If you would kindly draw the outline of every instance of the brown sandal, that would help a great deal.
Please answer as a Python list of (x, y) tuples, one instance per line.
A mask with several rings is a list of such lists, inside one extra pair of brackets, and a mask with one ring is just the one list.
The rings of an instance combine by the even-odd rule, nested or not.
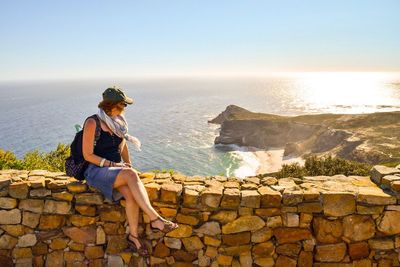
[[(131, 234), (129, 234), (127, 238), (128, 244), (129, 246), (132, 251), (137, 252), (141, 257), (148, 258), (150, 257), (149, 252), (142, 239), (138, 237)], [(139, 241), (140, 245), (139, 249), (136, 245), (129, 237), (133, 237), (135, 239)]]
[[(172, 222), (165, 219), (160, 216), (159, 215), (156, 219), (152, 220), (150, 220), (150, 225), (153, 230), (158, 230), (164, 233), (167, 233), (178, 228), (179, 226), (175, 223)], [(160, 221), (163, 222), (164, 226), (162, 229), (161, 229), (154, 227), (153, 227), (152, 223), (156, 221)]]

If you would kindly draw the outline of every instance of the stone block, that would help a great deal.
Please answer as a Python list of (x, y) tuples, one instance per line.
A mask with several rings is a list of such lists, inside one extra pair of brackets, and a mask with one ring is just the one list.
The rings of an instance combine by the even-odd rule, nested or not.
[(189, 207), (196, 207), (199, 205), (200, 201), (200, 194), (198, 191), (194, 190), (186, 189), (185, 187), (183, 197), (183, 205)]
[(349, 254), (351, 258), (351, 259), (356, 260), (368, 257), (369, 253), (370, 253), (369, 248), (369, 246), (367, 242), (358, 242), (356, 243), (350, 243), (349, 246)]
[(184, 239), (183, 237), (182, 242), (187, 252), (197, 251), (201, 250), (204, 246), (204, 244), (203, 244), (198, 236), (193, 236), (185, 238)]
[(386, 235), (390, 235), (399, 234), (400, 232), (400, 211), (385, 211), (382, 216), (378, 218), (377, 223), (377, 229), (381, 232)]
[(319, 202), (312, 202), (308, 203), (300, 203), (298, 206), (298, 212), (311, 213), (319, 213), (323, 211), (323, 207), (321, 203)]
[(197, 229), (194, 230), (195, 233), (198, 233), (210, 236), (216, 236), (221, 234), (221, 228), (218, 222), (210, 221), (212, 222), (207, 222), (202, 225)]
[(354, 213), (356, 208), (355, 197), (353, 194), (344, 192), (334, 192), (330, 193), (325, 193), (322, 195), (323, 203), (323, 211), (326, 216), (337, 216), (335, 217), (348, 215)]
[(65, 225), (66, 219), (66, 217), (62, 215), (41, 215), (39, 224), (38, 228), (41, 230), (47, 230), (58, 229)]
[(295, 244), (283, 244), (276, 247), (276, 253), (282, 255), (293, 257), (297, 258), (300, 252), (301, 248), (301, 244), (297, 243), (293, 243)]
[(80, 194), (76, 194), (75, 197), (75, 201), (77, 204), (96, 205), (102, 205), (103, 203), (103, 197), (101, 194), (97, 193), (82, 193)]
[(240, 190), (235, 188), (228, 188), (224, 190), (224, 195), (223, 193), (221, 204), (221, 208), (228, 209), (236, 209), (240, 206), (241, 198)]
[(103, 258), (104, 254), (104, 251), (102, 246), (87, 246), (86, 248), (85, 246), (85, 251), (84, 253), (86, 258), (88, 258), (90, 260), (99, 258)]
[(51, 191), (51, 190), (44, 188), (37, 188), (39, 189), (34, 189), (30, 190), (29, 195), (30, 197), (37, 198), (42, 198), (48, 196), (50, 196), (52, 192)]
[(396, 198), (382, 191), (382, 189), (375, 187), (359, 187), (359, 192), (357, 196), (357, 202), (372, 205), (385, 205), (396, 204)]
[(267, 186), (263, 186), (258, 189), (258, 191), (260, 194), (260, 201), (261, 207), (279, 207), (281, 206), (282, 196), (280, 192), (278, 191), (276, 191)]
[(284, 205), (291, 206), (296, 205), (303, 202), (303, 192), (300, 190), (293, 190), (286, 188), (283, 193), (282, 196), (282, 202)]
[(268, 257), (272, 256), (275, 252), (275, 247), (273, 242), (271, 241), (266, 241), (268, 242), (259, 243), (255, 244), (252, 248), (252, 255), (254, 255), (264, 257)]
[(315, 217), (313, 221), (313, 227), (315, 236), (318, 242), (325, 243), (338, 243), (341, 241), (341, 237), (343, 233), (343, 228), (342, 221), (340, 220), (329, 220), (323, 217)]
[(238, 215), (237, 212), (238, 211), (233, 211), (221, 210), (211, 216), (211, 220), (215, 220), (221, 223), (221, 224), (225, 224), (232, 221), (236, 219)]
[(343, 235), (347, 240), (356, 241), (361, 241), (369, 239), (375, 235), (375, 225), (374, 221), (370, 216), (366, 215), (350, 215), (343, 218)]
[(346, 254), (347, 247), (345, 243), (337, 243), (339, 244), (318, 245), (316, 247), (316, 251), (315, 258), (317, 261), (324, 262), (339, 262), (343, 260)]
[(19, 204), (19, 209), (26, 211), (29, 211), (37, 213), (41, 213), (43, 212), (44, 204), (44, 200), (38, 199), (23, 199), (25, 200), (21, 200)]
[(223, 225), (222, 229), (222, 233), (225, 234), (237, 233), (241, 232), (250, 231), (255, 231), (260, 229), (264, 227), (265, 226), (265, 222), (260, 217), (256, 216), (242, 216), (231, 222), (224, 225)]
[(173, 230), (165, 235), (168, 237), (181, 238), (187, 237), (190, 237), (192, 234), (193, 230), (191, 226), (183, 224), (179, 224), (179, 226), (177, 229)]
[(75, 242), (77, 243), (88, 244), (95, 244), (96, 240), (96, 228), (92, 226), (89, 226), (85, 227), (79, 227), (81, 228), (75, 227), (71, 227), (63, 228), (63, 230), (64, 234), (70, 238)]
[(221, 201), (222, 195), (222, 188), (218, 187), (210, 187), (201, 192), (201, 203), (206, 207), (208, 207), (214, 209), (218, 208)]
[(368, 244), (370, 248), (370, 249), (377, 250), (393, 250), (394, 248), (394, 243), (392, 239), (390, 238), (374, 238), (376, 239), (372, 239), (368, 240)]
[(375, 183), (380, 184), (383, 177), (387, 175), (399, 174), (400, 172), (400, 170), (396, 168), (387, 167), (382, 165), (377, 165), (373, 167), (370, 172), (371, 178)]
[(279, 255), (276, 261), (275, 266), (278, 267), (296, 267), (297, 265), (297, 261), (294, 259), (286, 256), (280, 255)]
[(164, 242), (165, 244), (168, 248), (180, 250), (182, 246), (182, 242), (181, 239), (177, 238), (164, 237)]
[(294, 243), (303, 240), (310, 239), (312, 238), (312, 234), (309, 229), (297, 228), (290, 228), (281, 227), (273, 229), (273, 234), (276, 238), (279, 244), (292, 243)]
[(13, 209), (11, 210), (0, 210), (0, 224), (20, 224), (21, 222), (21, 211), (18, 209)]
[(0, 197), (0, 208), (3, 209), (13, 209), (17, 207), (17, 200), (13, 198), (5, 197)]
[(174, 203), (174, 204), (178, 203), (178, 200), (182, 193), (182, 185), (180, 184), (163, 184), (161, 187), (161, 201), (166, 202)]
[(62, 201), (46, 200), (44, 205), (44, 209), (43, 212), (45, 213), (64, 214), (69, 214), (71, 209), (71, 203), (69, 202)]
[(251, 242), (256, 243), (260, 243), (265, 242), (271, 239), (271, 238), (273, 234), (272, 228), (264, 227), (260, 229), (251, 233)]
[(84, 183), (80, 182), (76, 181), (78, 182), (72, 182), (67, 185), (67, 188), (69, 192), (74, 193), (82, 193), (86, 191), (87, 189), (87, 185)]
[(98, 217), (91, 217), (79, 215), (72, 215), (69, 217), (69, 221), (70, 221), (72, 225), (79, 227), (81, 227), (94, 224), (98, 221)]
[(260, 206), (260, 199), (261, 201), (260, 194), (255, 190), (244, 190), (242, 191), (241, 192), (241, 201), (240, 206), (254, 208), (259, 208)]
[(20, 237), (19, 238), (17, 245), (19, 247), (30, 247), (34, 246), (37, 242), (37, 239), (35, 234), (27, 234)]
[(9, 185), (9, 195), (14, 198), (19, 199), (26, 199), (28, 195), (29, 189), (28, 183), (26, 182), (16, 182)]
[(231, 246), (247, 244), (250, 242), (250, 232), (240, 232), (242, 233), (230, 234), (223, 234), (222, 237), (222, 243), (225, 245)]

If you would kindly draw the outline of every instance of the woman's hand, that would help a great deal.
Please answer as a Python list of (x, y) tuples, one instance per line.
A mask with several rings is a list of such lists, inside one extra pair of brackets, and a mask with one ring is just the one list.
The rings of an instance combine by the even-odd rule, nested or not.
[(132, 164), (130, 163), (124, 163), (126, 162), (123, 163), (125, 167), (132, 167)]
[(125, 167), (124, 163), (119, 163), (113, 162), (113, 167)]

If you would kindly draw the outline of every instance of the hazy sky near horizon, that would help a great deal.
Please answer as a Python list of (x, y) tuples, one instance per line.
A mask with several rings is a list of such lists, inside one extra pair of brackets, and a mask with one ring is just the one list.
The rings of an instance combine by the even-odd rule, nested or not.
[(167, 1), (37, 1), (0, 1), (0, 80), (44, 78), (72, 78), (119, 77), (155, 75), (241, 74), (301, 71), (400, 71), (400, 1), (396, 0), (351, 0), (322, 1), (318, 0), (292, 1), (285, 0), (279, 1)]

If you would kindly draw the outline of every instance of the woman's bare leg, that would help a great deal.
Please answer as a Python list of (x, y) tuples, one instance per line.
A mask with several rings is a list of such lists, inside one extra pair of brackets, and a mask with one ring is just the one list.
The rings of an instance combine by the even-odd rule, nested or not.
[[(126, 201), (125, 209), (128, 221), (130, 233), (134, 236), (138, 237), (138, 233), (139, 211), (139, 207), (136, 202), (128, 186), (122, 186), (117, 188), (117, 189), (124, 197)], [(135, 238), (130, 238), (136, 245), (138, 248), (141, 246), (138, 240), (134, 239)]]
[[(151, 204), (146, 190), (138, 175), (136, 171), (131, 168), (123, 168), (117, 176), (113, 186), (116, 188), (123, 186), (128, 186), (136, 202), (141, 209), (149, 216), (150, 220), (156, 219), (159, 215), (154, 209)], [(164, 227), (164, 223), (162, 221), (158, 220), (153, 223), (154, 227), (161, 229)]]
[(139, 206), (151, 219), (155, 219), (158, 215), (158, 214), (151, 205), (150, 201), (148, 197), (147, 192), (143, 184), (139, 178), (136, 172), (129, 168), (124, 168), (118, 174), (114, 183), (114, 189), (125, 185), (129, 187), (134, 198)]
[(130, 233), (136, 236), (138, 235), (138, 231), (139, 213), (139, 207), (136, 202), (128, 186), (122, 186), (117, 188), (119, 192), (123, 195), (126, 201), (125, 209), (129, 225)]

